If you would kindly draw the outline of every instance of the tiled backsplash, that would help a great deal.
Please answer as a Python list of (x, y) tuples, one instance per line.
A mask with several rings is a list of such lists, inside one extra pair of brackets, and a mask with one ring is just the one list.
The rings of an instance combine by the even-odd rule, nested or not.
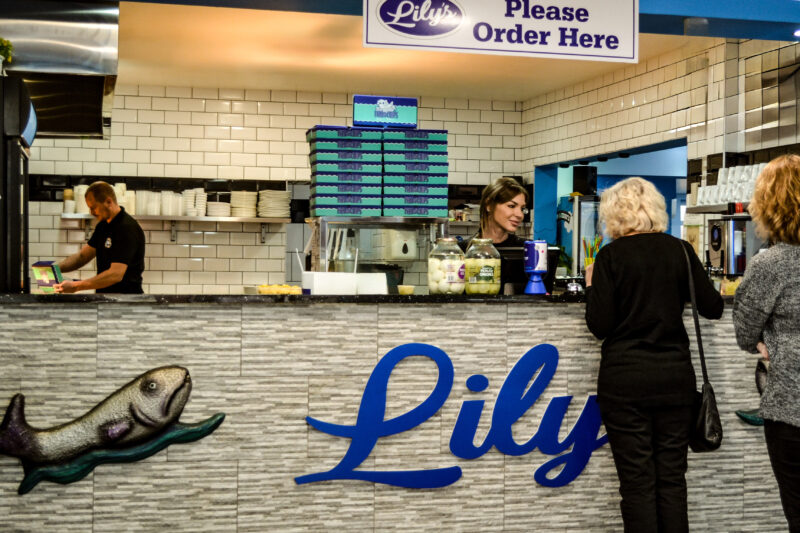
[[(201, 222), (176, 222), (177, 241), (171, 242), (171, 221), (140, 221), (146, 240), (145, 271), (143, 275), (143, 288), (145, 293), (168, 294), (241, 294), (245, 285), (285, 283), (286, 233), (284, 224), (269, 224), (265, 243), (261, 244), (261, 223)], [(30, 202), (30, 260), (60, 260), (78, 251), (86, 241), (86, 232), (82, 228), (83, 220), (61, 219), (62, 204), (58, 202)], [(77, 273), (64, 275), (85, 279), (96, 274), (96, 266), (93, 260)]]
[[(74, 139), (37, 139), (32, 150), (31, 173), (103, 176), (128, 176), (221, 179), (259, 179), (309, 181), (310, 175), (305, 130), (319, 124), (347, 126), (352, 123), (352, 96), (347, 94), (283, 91), (120, 85), (116, 87), (110, 140)], [(451, 184), (485, 184), (499, 176), (520, 174), (519, 141), (521, 113), (516, 102), (420, 97), (419, 128), (448, 130), (449, 180)]]

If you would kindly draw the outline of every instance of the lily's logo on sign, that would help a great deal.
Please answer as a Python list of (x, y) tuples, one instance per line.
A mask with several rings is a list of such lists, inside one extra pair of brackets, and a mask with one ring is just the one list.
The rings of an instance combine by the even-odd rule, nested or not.
[(459, 28), (464, 18), (463, 10), (452, 0), (387, 0), (380, 5), (378, 12), (378, 19), (388, 28), (399, 33), (415, 37), (440, 37), (453, 32)]
[[(359, 480), (408, 488), (440, 488), (454, 483), (463, 475), (459, 466), (420, 470), (388, 471), (356, 470), (368, 457), (380, 438), (401, 433), (412, 429), (434, 416), (444, 405), (453, 386), (454, 368), (452, 361), (443, 350), (429, 344), (405, 344), (392, 349), (376, 365), (365, 387), (355, 425), (339, 425), (307, 417), (307, 422), (314, 428), (329, 435), (350, 439), (349, 448), (339, 463), (332, 470), (296, 477), (297, 484), (334, 480)], [(513, 436), (513, 426), (541, 397), (555, 373), (558, 362), (558, 350), (552, 345), (542, 343), (524, 354), (509, 373), (500, 390), (492, 413), (490, 429), (483, 443), (476, 446), (474, 441), (484, 404), (484, 400), (468, 400), (463, 402), (452, 433), (449, 447), (452, 454), (463, 459), (476, 459), (494, 447), (505, 455), (522, 456), (538, 448), (544, 455), (555, 456), (536, 469), (533, 478), (542, 486), (559, 487), (570, 483), (583, 471), (593, 452), (608, 441), (607, 435), (599, 436), (601, 417), (594, 395), (588, 396), (580, 414), (564, 440), (558, 439), (572, 396), (562, 396), (551, 399), (534, 434), (524, 443), (517, 443)], [(438, 367), (438, 379), (432, 392), (422, 403), (402, 415), (386, 420), (385, 416), (388, 384), (391, 373), (400, 362), (413, 355), (430, 358)], [(484, 375), (472, 375), (465, 383), (471, 392), (481, 392), (488, 387), (489, 381)], [(558, 472), (549, 478), (550, 472)]]

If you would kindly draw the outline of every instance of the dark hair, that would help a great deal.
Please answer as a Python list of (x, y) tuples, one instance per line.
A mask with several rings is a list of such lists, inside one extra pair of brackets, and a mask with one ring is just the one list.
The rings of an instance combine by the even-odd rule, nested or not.
[(516, 179), (509, 177), (502, 177), (485, 187), (482, 193), (480, 204), (480, 222), (481, 234), (487, 226), (490, 215), (490, 207), (507, 202), (521, 194), (525, 197), (526, 204), (528, 199), (528, 195), (527, 191)]
[(111, 198), (116, 204), (117, 201), (116, 195), (113, 187), (109, 184), (103, 181), (98, 181), (91, 184), (86, 191), (85, 196), (91, 195), (95, 202), (100, 203), (104, 203), (107, 198)]

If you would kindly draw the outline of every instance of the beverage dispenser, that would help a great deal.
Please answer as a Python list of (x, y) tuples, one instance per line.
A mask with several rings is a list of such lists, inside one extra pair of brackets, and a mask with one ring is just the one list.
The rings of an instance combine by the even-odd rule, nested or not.
[(765, 245), (765, 241), (755, 232), (755, 224), (749, 216), (732, 216), (709, 220), (708, 225), (707, 251), (706, 258), (712, 274), (722, 274), (728, 276), (742, 276), (750, 259)]

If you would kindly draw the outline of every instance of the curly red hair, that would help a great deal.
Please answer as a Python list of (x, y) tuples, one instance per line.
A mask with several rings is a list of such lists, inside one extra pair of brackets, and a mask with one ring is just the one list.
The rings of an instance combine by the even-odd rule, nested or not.
[(800, 245), (800, 155), (781, 155), (774, 159), (762, 170), (757, 179), (754, 193), (749, 206), (749, 211), (761, 233), (774, 242), (782, 242), (796, 245)]

